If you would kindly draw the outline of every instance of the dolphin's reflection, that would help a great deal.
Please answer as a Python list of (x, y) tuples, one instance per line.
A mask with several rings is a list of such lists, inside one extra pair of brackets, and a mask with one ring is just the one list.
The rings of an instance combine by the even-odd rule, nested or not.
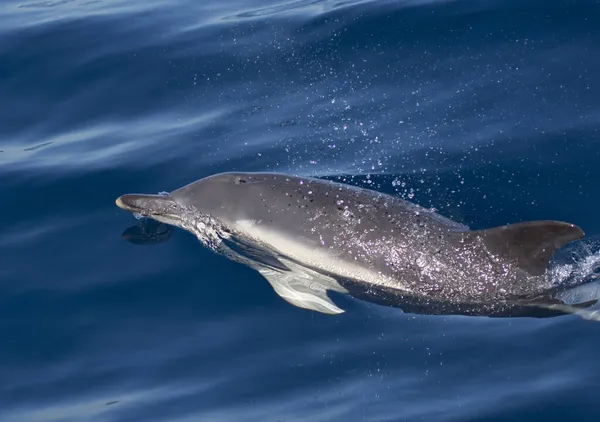
[(173, 231), (173, 227), (163, 223), (158, 222), (154, 220), (144, 218), (136, 225), (129, 227), (122, 234), (122, 238), (131, 243), (138, 245), (153, 245), (163, 243), (167, 241), (171, 238)]

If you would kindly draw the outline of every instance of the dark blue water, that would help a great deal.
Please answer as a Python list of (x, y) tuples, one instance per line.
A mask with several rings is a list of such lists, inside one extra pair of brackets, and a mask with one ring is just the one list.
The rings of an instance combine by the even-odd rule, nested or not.
[(526, 220), (557, 219), (578, 224), (592, 240), (600, 235), (600, 53), (600, 2), (596, 0), (412, 1), (245, 0), (222, 2), (185, 0), (45, 1), (3, 0), (0, 5), (0, 199), (3, 229), (0, 233), (0, 422), (43, 421), (535, 421), (598, 420), (600, 324), (572, 316), (543, 319), (414, 315), (341, 296), (334, 300), (348, 312), (334, 317), (299, 309), (282, 300), (256, 272), (207, 251), (191, 234), (176, 229), (165, 242), (141, 245), (126, 241), (121, 233), (139, 222), (113, 204), (121, 193), (167, 191), (220, 171), (277, 171), (320, 176), (356, 175), (354, 182), (431, 206), (474, 229)]

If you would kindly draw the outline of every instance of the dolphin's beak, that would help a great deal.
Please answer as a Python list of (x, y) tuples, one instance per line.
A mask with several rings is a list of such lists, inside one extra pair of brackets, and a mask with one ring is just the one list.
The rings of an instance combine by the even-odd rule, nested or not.
[(145, 216), (152, 217), (158, 215), (165, 215), (174, 214), (178, 207), (178, 204), (168, 195), (131, 194), (125, 194), (116, 199), (116, 205), (120, 208), (132, 212), (141, 214)]

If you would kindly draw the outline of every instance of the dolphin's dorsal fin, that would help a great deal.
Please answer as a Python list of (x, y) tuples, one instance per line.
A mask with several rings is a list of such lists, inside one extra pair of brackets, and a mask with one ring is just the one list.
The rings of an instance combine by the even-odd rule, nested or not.
[(546, 270), (549, 262), (557, 250), (568, 243), (584, 236), (584, 232), (577, 226), (569, 223), (554, 221), (532, 221), (513, 224), (482, 230), (468, 232), (468, 237), (479, 237), (491, 253), (501, 258), (512, 262), (531, 275), (536, 276), (542, 275)]

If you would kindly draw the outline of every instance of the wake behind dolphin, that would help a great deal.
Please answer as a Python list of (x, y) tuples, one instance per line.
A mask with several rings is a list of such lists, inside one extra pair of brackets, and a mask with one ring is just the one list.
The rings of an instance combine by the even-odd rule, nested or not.
[(313, 178), (271, 173), (223, 173), (204, 178), (164, 195), (130, 194), (119, 197), (116, 202), (120, 208), (190, 231), (206, 246), (254, 269), (264, 276), (280, 296), (296, 306), (328, 314), (345, 312), (327, 295), (330, 290), (380, 303), (400, 307), (406, 312), (500, 316), (520, 315), (547, 316), (569, 313), (581, 313), (582, 309), (596, 303), (595, 299), (581, 304), (567, 305), (554, 295), (557, 289), (547, 271), (548, 264), (557, 250), (584, 235), (580, 228), (572, 224), (555, 221), (532, 221), (473, 231), (430, 210), (393, 196), (354, 186)]

